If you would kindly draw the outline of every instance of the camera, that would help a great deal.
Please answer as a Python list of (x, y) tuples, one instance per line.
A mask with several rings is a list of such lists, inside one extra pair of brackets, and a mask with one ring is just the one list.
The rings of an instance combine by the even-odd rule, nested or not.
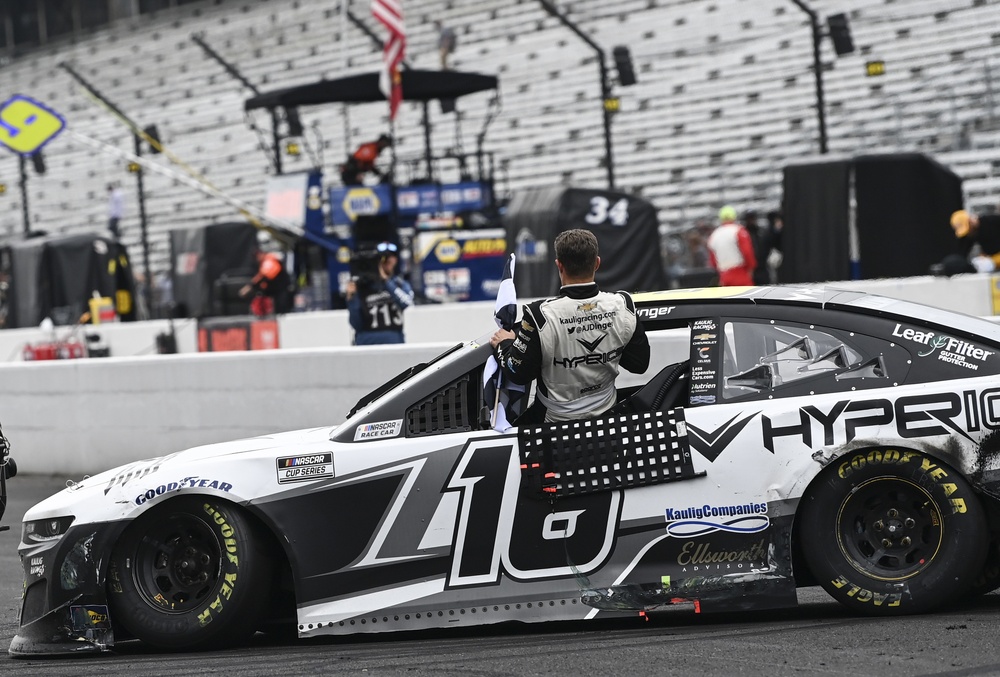
[(379, 267), (383, 254), (374, 248), (368, 249), (360, 249), (353, 252), (349, 262), (349, 270), (352, 278), (356, 281), (376, 281), (380, 279)]

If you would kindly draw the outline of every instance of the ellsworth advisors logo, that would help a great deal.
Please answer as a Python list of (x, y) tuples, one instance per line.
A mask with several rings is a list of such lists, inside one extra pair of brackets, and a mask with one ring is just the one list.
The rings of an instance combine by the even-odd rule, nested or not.
[(676, 508), (666, 508), (665, 515), (667, 524), (666, 531), (668, 536), (680, 538), (690, 538), (720, 531), (736, 533), (754, 533), (763, 531), (769, 527), (769, 519), (767, 515), (767, 502), (735, 505), (714, 506), (706, 504), (700, 507)]

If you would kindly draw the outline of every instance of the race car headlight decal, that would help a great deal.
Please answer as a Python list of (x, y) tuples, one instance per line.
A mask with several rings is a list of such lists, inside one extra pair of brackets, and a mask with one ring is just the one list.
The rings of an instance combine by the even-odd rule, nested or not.
[(37, 543), (55, 540), (61, 537), (68, 530), (74, 519), (73, 515), (65, 517), (53, 518), (41, 520), (25, 522), (23, 528), (22, 541), (28, 543)]

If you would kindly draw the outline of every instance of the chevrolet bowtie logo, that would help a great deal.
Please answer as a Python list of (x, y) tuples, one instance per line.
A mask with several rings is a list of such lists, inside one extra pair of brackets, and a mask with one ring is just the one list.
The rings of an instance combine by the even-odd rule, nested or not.
[(589, 352), (594, 352), (600, 344), (607, 336), (607, 334), (603, 334), (593, 341), (587, 341), (583, 339), (575, 339)]
[(597, 308), (597, 302), (587, 302), (585, 303), (578, 304), (577, 311), (580, 312), (591, 312)]

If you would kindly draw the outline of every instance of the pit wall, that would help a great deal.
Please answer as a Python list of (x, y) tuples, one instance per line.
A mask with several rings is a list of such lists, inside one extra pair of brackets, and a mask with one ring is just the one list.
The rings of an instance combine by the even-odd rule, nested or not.
[[(492, 302), (415, 307), (406, 312), (407, 345), (352, 347), (346, 311), (287, 315), (278, 319), (282, 350), (197, 354), (195, 322), (174, 322), (180, 355), (155, 355), (155, 335), (167, 330), (167, 321), (105, 325), (98, 328), (103, 340), (110, 345), (112, 358), (32, 362), (16, 361), (25, 342), (46, 340), (41, 330), (0, 330), (0, 361), (0, 381), (0, 422), (11, 443), (20, 472), (80, 478), (131, 461), (170, 453), (197, 445), (288, 430), (340, 424), (360, 397), (415, 363), (428, 360), (457, 342), (482, 337), (493, 331)], [(838, 288), (863, 290), (982, 316), (993, 315), (991, 276), (970, 275), (951, 278), (924, 278), (836, 283)], [(654, 362), (680, 361), (687, 358), (686, 332), (667, 332), (653, 340)], [(623, 374), (620, 385), (640, 384), (641, 378)]]

